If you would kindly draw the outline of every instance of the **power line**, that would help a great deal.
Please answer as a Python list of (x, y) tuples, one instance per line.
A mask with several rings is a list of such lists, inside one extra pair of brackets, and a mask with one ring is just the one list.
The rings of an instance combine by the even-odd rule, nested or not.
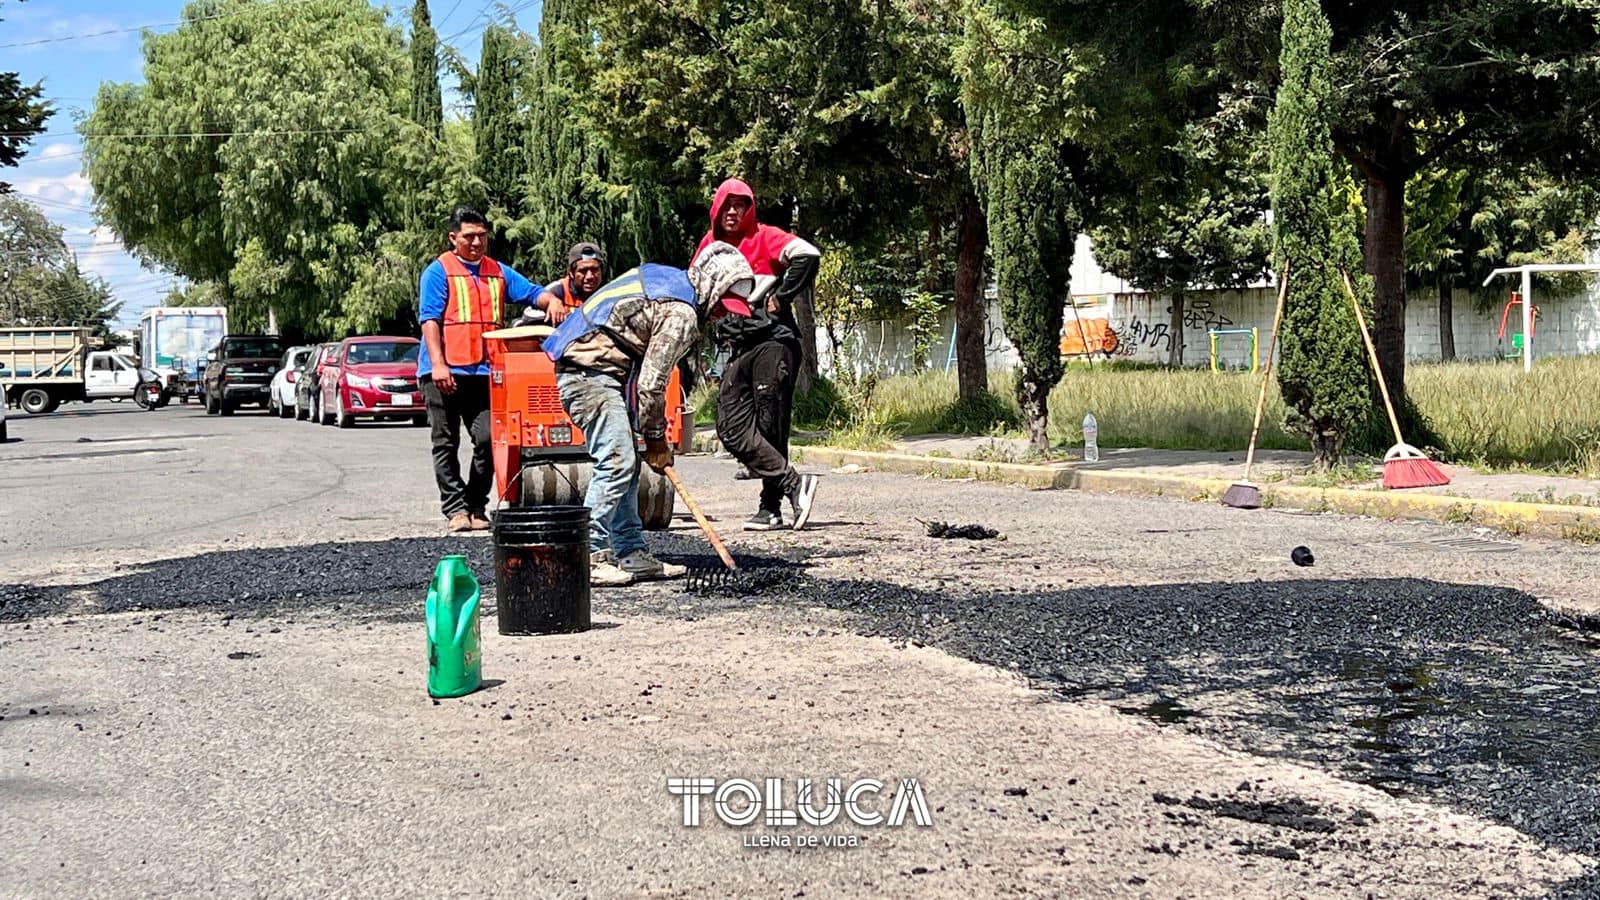
[(235, 17), (254, 11), (257, 7), (246, 7), (232, 12), (222, 12), (175, 21), (155, 23), (112, 29), (95, 32), (86, 32), (55, 37), (0, 44), (0, 49), (41, 45), (127, 33), (150, 29), (172, 27)]
[[(440, 39), (440, 43), (448, 43), (472, 31), (482, 22), (485, 28), (494, 23), (491, 20), (492, 12), (487, 5), (472, 21), (466, 28)], [(505, 9), (503, 14), (510, 16), (539, 4), (542, 0), (527, 0), (529, 1)]]
[(348, 128), (344, 129), (268, 129), (253, 131), (212, 131), (161, 133), (121, 133), (113, 132), (81, 133), (76, 131), (35, 133), (25, 132), (0, 132), (0, 137), (30, 137), (37, 138), (60, 137), (103, 138), (135, 138), (139, 139), (264, 136), (314, 135), (363, 133), (374, 130), (370, 128)]

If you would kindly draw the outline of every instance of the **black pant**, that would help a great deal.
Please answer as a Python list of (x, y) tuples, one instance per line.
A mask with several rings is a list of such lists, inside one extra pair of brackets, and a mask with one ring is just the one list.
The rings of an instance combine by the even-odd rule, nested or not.
[[(440, 491), (442, 512), (448, 517), (460, 512), (485, 513), (494, 476), (489, 409), (489, 385), (487, 376), (465, 376), (457, 374), (454, 378), (455, 391), (444, 396), (429, 376), (420, 377), (419, 384), (427, 405), (430, 425), (434, 473)], [(471, 465), (467, 480), (463, 484), (458, 457), (461, 427), (465, 423), (472, 444)]]
[(735, 353), (724, 368), (717, 408), (717, 432), (724, 448), (762, 480), (760, 509), (780, 512), (782, 499), (798, 480), (788, 461), (788, 452), (796, 374), (800, 358), (799, 347), (787, 342), (769, 341)]

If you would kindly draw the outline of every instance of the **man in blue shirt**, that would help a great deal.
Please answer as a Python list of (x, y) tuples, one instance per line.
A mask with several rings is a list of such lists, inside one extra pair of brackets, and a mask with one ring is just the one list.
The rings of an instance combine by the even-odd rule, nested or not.
[[(484, 216), (467, 207), (458, 207), (451, 216), (449, 236), (451, 248), (430, 264), (421, 276), (418, 301), (423, 343), (418, 358), (418, 384), (428, 406), (434, 470), (450, 532), (488, 529), (487, 503), (494, 476), (490, 429), (489, 366), (483, 333), (498, 328), (508, 320), (507, 305), (530, 303), (540, 290), (516, 271), (487, 257), (488, 227)], [(465, 424), (473, 446), (469, 476), (463, 483), (458, 457), (461, 425)]]

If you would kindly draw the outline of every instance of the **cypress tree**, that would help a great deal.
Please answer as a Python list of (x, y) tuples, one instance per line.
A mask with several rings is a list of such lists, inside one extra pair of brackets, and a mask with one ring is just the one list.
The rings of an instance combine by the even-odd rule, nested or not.
[(530, 101), (526, 213), (513, 232), (530, 247), (530, 257), (550, 275), (564, 271), (566, 247), (579, 240), (595, 241), (608, 253), (608, 272), (620, 272), (645, 259), (676, 258), (682, 250), (665, 255), (662, 237), (673, 214), (661, 191), (647, 184), (631, 184), (594, 128), (584, 120), (580, 102), (585, 90), (581, 68), (575, 64), (577, 55), (568, 51), (569, 43), (591, 32), (587, 8), (571, 0), (546, 0), (542, 11), (539, 52), (523, 87)]
[(1371, 414), (1372, 391), (1362, 339), (1340, 273), (1349, 273), (1366, 308), (1370, 310), (1370, 278), (1362, 274), (1352, 205), (1339, 196), (1348, 179), (1336, 179), (1331, 133), (1329, 63), (1332, 30), (1317, 0), (1285, 0), (1280, 63), (1282, 78), (1268, 128), (1273, 173), (1272, 202), (1278, 268), (1290, 264), (1278, 376), (1291, 426), (1309, 435), (1318, 468), (1325, 469), (1335, 464), (1347, 439)]
[(999, 304), (1005, 333), (1019, 351), (1018, 401), (1029, 427), (1032, 446), (1041, 453), (1049, 452), (1048, 397), (1065, 372), (1058, 347), (1064, 316), (1063, 299), (1070, 296), (1070, 267), (1082, 218), (1070, 192), (1071, 175), (1059, 151), (1045, 142), (1003, 137), (995, 124), (998, 116), (990, 112), (975, 133), (974, 174), (987, 205), (987, 220), (991, 246), (1002, 249), (994, 257)]
[(411, 119), (423, 127), (437, 139), (441, 136), (443, 116), (441, 91), (438, 78), (438, 36), (431, 24), (430, 10), (427, 0), (416, 0), (411, 14), (412, 26), (411, 63), (412, 72)]
[(487, 207), (485, 214), (490, 220), (496, 236), (491, 249), (493, 255), (518, 267), (526, 267), (526, 245), (506, 239), (506, 228), (516, 220), (522, 209), (522, 192), (527, 160), (517, 100), (519, 70), (523, 55), (517, 36), (503, 26), (491, 25), (484, 30), (474, 101), (473, 126), (478, 174), (482, 181)]

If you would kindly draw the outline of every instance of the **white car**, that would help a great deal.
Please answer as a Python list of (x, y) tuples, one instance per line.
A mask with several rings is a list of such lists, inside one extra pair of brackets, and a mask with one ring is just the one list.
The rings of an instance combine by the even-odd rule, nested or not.
[(298, 367), (303, 364), (315, 348), (314, 346), (296, 346), (288, 349), (281, 360), (276, 373), (270, 381), (268, 411), (282, 418), (293, 418), (296, 411), (296, 380), (299, 376)]

